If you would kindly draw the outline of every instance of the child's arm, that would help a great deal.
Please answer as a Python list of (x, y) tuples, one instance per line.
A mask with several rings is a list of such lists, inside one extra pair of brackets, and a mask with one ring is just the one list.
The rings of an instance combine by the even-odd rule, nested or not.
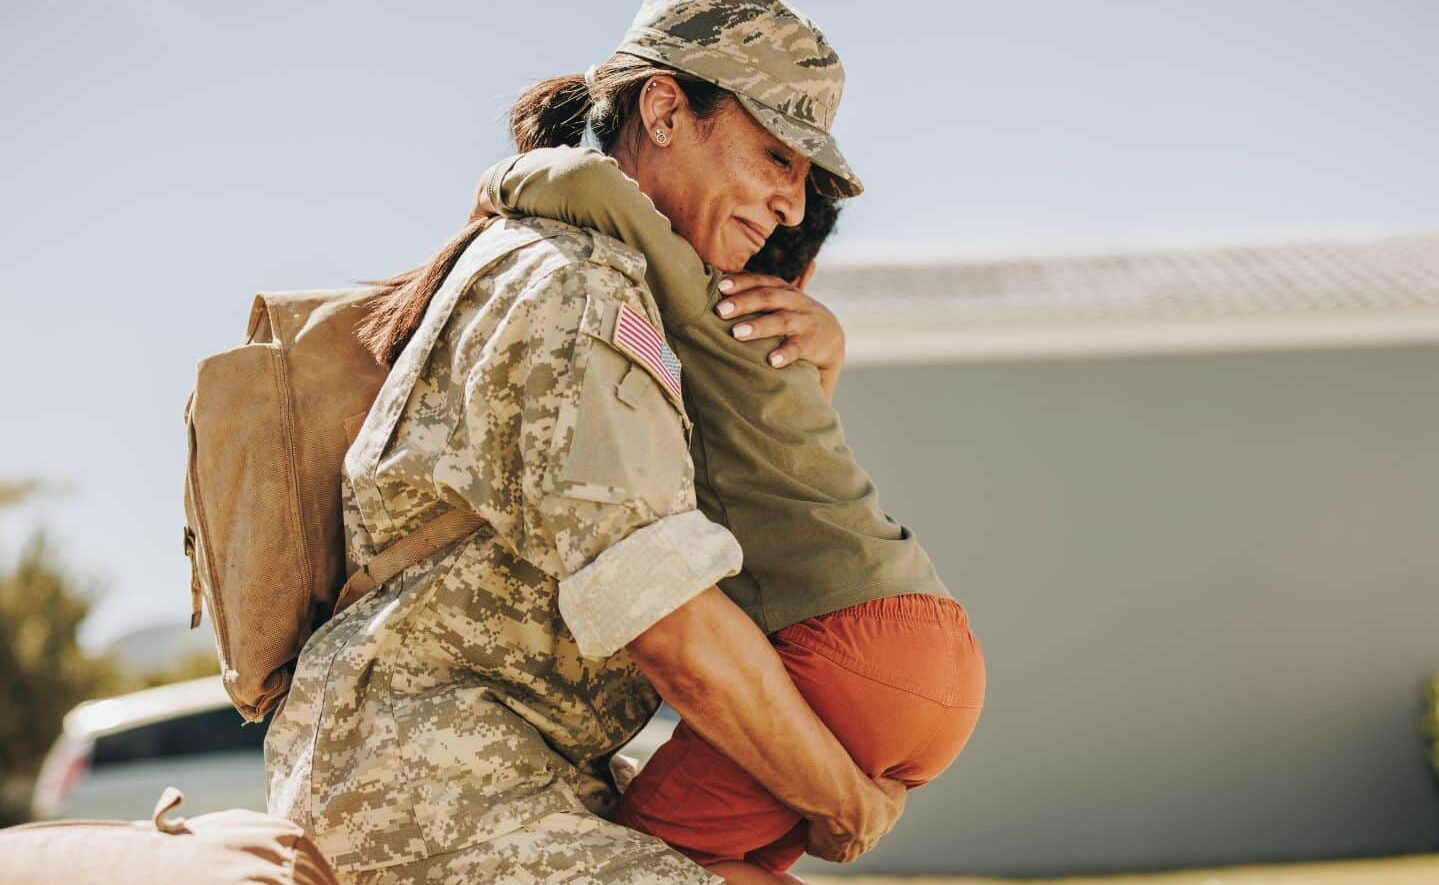
[[(661, 302), (666, 321), (690, 322), (707, 307), (712, 289), (724, 274), (707, 268), (684, 236), (678, 235), (653, 202), (610, 156), (591, 148), (557, 147), (532, 150), (491, 166), (480, 183), (471, 219), (487, 214), (534, 214), (606, 233), (646, 253), (646, 282)], [(751, 333), (734, 335), (742, 341), (784, 336), (784, 342), (766, 355), (769, 366), (788, 367), (797, 360), (807, 360), (819, 369), (820, 388), (832, 402), (845, 356), (845, 332), (831, 311), (801, 290), (813, 275), (814, 261), (794, 283), (738, 272), (730, 296), (745, 294), (741, 310), (719, 315), (733, 321), (747, 314), (764, 313), (746, 323)], [(760, 280), (778, 283), (770, 288), (755, 288)]]
[(532, 150), (499, 163), (487, 170), (480, 184), (472, 218), (484, 214), (544, 216), (613, 236), (646, 254), (646, 279), (652, 292), (663, 292), (667, 315), (689, 323), (707, 308), (711, 286), (722, 274), (706, 267), (687, 240), (674, 231), (669, 221), (612, 158), (593, 148), (556, 147)]
[[(684, 324), (693, 320), (708, 306), (712, 287), (725, 275), (707, 268), (687, 240), (674, 231), (668, 220), (611, 157), (593, 148), (558, 147), (537, 149), (502, 161), (486, 171), (478, 189), (472, 219), (484, 214), (537, 215), (596, 230), (626, 242), (646, 254), (646, 278), (669, 322), (672, 317)], [(719, 315), (733, 321), (749, 313), (763, 313), (733, 326), (749, 325), (749, 334), (735, 334), (740, 341), (785, 336), (784, 342), (767, 355), (766, 362), (779, 369), (804, 358), (817, 367), (825, 400), (832, 401), (844, 358), (844, 330), (829, 309), (801, 291), (813, 273), (813, 261), (793, 285), (775, 278), (743, 273), (730, 276), (735, 282), (723, 304), (744, 293), (739, 310)]]

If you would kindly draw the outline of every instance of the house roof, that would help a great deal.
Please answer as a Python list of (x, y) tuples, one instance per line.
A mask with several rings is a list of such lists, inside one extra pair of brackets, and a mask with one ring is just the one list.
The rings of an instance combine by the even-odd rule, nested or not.
[(1107, 353), (1389, 344), (1439, 341), (1439, 231), (1354, 238), (1082, 253), (925, 263), (878, 263), (822, 266), (811, 289), (844, 322), (851, 363), (1020, 356), (1035, 357)]

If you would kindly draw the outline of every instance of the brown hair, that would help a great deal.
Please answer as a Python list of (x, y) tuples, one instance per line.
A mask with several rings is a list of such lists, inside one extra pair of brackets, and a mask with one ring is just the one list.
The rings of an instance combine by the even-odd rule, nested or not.
[[(733, 94), (698, 77), (628, 54), (616, 53), (594, 70), (592, 86), (581, 73), (543, 79), (519, 96), (509, 111), (510, 132), (518, 151), (525, 152), (539, 147), (579, 146), (587, 121), (607, 153), (633, 149), (641, 136), (637, 110), (641, 91), (652, 76), (665, 73), (674, 77), (685, 95), (691, 111), (700, 122), (710, 120)], [(429, 304), (462, 253), (486, 225), (487, 218), (469, 223), (425, 264), (385, 280), (366, 281), (376, 287), (369, 313), (356, 330), (360, 341), (383, 366), (392, 366), (419, 326)]]

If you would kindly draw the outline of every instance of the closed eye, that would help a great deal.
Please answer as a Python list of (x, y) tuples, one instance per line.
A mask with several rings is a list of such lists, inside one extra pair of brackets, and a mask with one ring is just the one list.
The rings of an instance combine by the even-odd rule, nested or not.
[(770, 150), (769, 153), (782, 170), (788, 172), (792, 169), (792, 164), (788, 157), (776, 150)]

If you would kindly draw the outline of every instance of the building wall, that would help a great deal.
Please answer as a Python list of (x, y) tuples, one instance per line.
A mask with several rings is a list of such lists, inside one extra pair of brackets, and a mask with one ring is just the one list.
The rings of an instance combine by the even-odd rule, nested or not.
[(916, 530), (953, 592), (968, 608), (988, 665), (988, 700), (976, 733), (959, 761), (936, 782), (910, 794), (907, 817), (879, 848), (850, 870), (1035, 874), (1140, 869), (1429, 850), (1439, 847), (1439, 797), (1418, 727), (1422, 682), (1439, 662), (1439, 345), (1393, 348), (849, 368), (837, 398), (848, 439), (875, 480), (886, 511)]

